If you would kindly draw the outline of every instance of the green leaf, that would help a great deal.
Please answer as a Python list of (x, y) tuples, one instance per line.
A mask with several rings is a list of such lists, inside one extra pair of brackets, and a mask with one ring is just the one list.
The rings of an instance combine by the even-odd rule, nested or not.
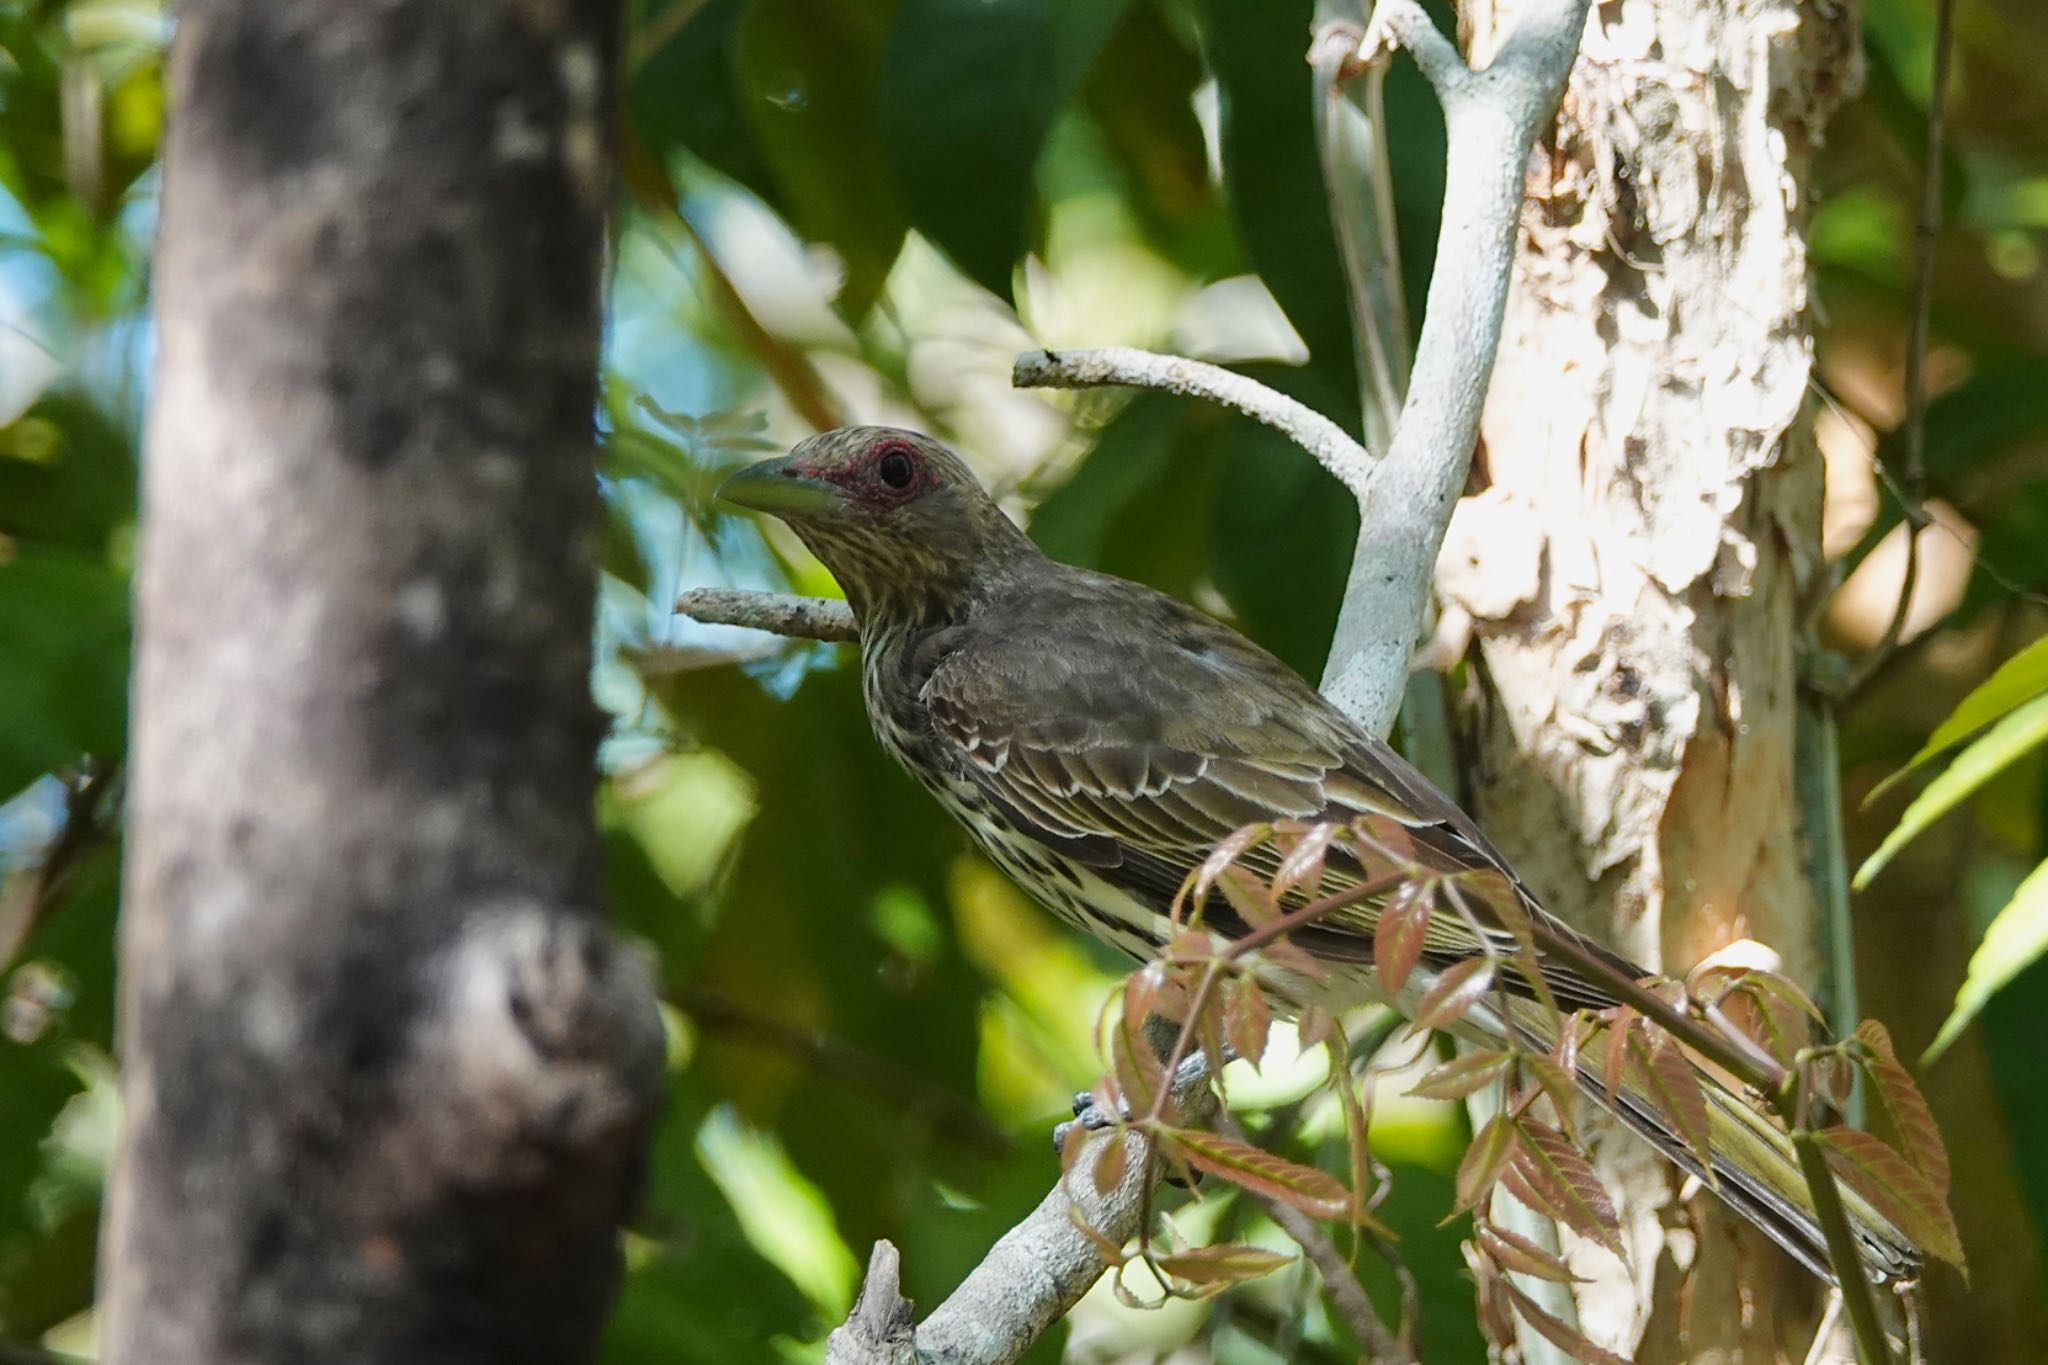
[(0, 566), (0, 668), (0, 797), (13, 794), (41, 775), (90, 754), (118, 755), (124, 744), (129, 637), (128, 593), (124, 576), (97, 563), (67, 555), (23, 556)]
[(840, 302), (849, 317), (863, 317), (878, 295), (907, 231), (907, 218), (899, 201), (874, 121), (886, 12), (832, 0), (750, 0), (734, 33), (736, 67), (744, 112), (780, 192), (779, 199), (793, 226), (806, 237), (831, 244), (841, 255), (847, 271)]
[(1880, 783), (1864, 801), (1867, 806), (1903, 778), (2024, 703), (2048, 691), (2048, 636), (2043, 637), (2004, 662), (1993, 674), (1965, 697), (1907, 763)]
[(2048, 862), (2041, 863), (2020, 885), (2006, 905), (1998, 912), (1971, 958), (1951, 1012), (1922, 1057), (1923, 1065), (1937, 1059), (1979, 1012), (1989, 998), (2048, 951)]
[(2011, 764), (2048, 740), (2048, 695), (2041, 695), (2013, 710), (1966, 749), (1910, 804), (1897, 825), (1855, 875), (1853, 885), (1860, 891), (1907, 844)]
[(1029, 247), (1036, 164), (1053, 119), (1074, 99), (1129, 0), (904, 0), (882, 66), (877, 105), (883, 140), (915, 225), (948, 253), (966, 274), (1007, 300), (1014, 266)]

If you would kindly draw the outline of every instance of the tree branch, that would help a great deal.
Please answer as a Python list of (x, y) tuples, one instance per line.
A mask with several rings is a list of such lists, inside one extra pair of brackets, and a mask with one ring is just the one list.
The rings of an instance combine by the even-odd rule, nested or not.
[[(1163, 1168), (1149, 1160), (1150, 1141), (1134, 1129), (1107, 1128), (1091, 1134), (1058, 1183), (1028, 1216), (1004, 1235), (954, 1292), (912, 1332), (913, 1309), (900, 1292), (897, 1251), (887, 1242), (877, 1243), (854, 1313), (827, 1340), (828, 1365), (1009, 1365), (1073, 1307), (1109, 1266), (1100, 1244), (1122, 1245), (1140, 1231)], [(1205, 1069), (1189, 1068), (1176, 1080), (1174, 1102), (1178, 1124), (1205, 1124), (1215, 1112), (1215, 1098)], [(1105, 1195), (1097, 1193), (1091, 1176), (1099, 1151), (1110, 1141), (1127, 1144), (1123, 1178)]]
[(1373, 461), (1367, 450), (1330, 419), (1254, 380), (1221, 367), (1193, 360), (1125, 347), (1108, 347), (1057, 353), (1042, 351), (1024, 353), (1014, 363), (1012, 379), (1014, 387), (1076, 389), (1112, 386), (1139, 387), (1204, 398), (1241, 413), (1288, 436), (1362, 499), (1371, 475)]
[(699, 588), (681, 593), (674, 610), (702, 623), (741, 626), (792, 637), (832, 642), (856, 641), (859, 633), (849, 608), (843, 601), (741, 589)]
[(1447, 123), (1446, 187), (1436, 258), (1410, 387), (1390, 446), (1362, 500), (1359, 540), (1323, 680), (1324, 695), (1376, 734), (1388, 732), (1399, 706), (1411, 654), (1424, 624), (1436, 554), (1468, 470), (1501, 331), (1524, 189), (1524, 167), (1537, 135), (1553, 115), (1578, 47), (1587, 0), (1542, 0), (1527, 7), (1490, 66), (1472, 72), (1414, 0), (1382, 0), (1374, 12), (1359, 54), (1366, 63), (1383, 61), (1394, 46), (1409, 52), (1440, 95)]

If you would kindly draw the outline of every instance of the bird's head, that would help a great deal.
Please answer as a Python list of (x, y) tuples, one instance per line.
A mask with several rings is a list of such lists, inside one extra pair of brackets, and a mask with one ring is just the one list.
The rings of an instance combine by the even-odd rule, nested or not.
[(972, 593), (979, 580), (1036, 551), (956, 455), (924, 434), (887, 427), (842, 427), (805, 439), (784, 458), (760, 462), (736, 472), (718, 489), (721, 500), (774, 515), (788, 523), (839, 582), (862, 625), (879, 615), (946, 613)]

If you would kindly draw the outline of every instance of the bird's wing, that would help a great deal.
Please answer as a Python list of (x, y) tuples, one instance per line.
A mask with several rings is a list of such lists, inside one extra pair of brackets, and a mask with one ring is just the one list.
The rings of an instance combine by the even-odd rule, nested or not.
[[(1003, 615), (1003, 630), (972, 629), (948, 641), (920, 693), (934, 734), (958, 775), (974, 783), (1015, 829), (1090, 867), (1105, 880), (1164, 912), (1191, 872), (1234, 830), (1261, 821), (1386, 817), (1407, 831), (1417, 860), (1442, 873), (1470, 873), (1486, 894), (1526, 898), (1504, 860), (1463, 812), (1411, 766), (1324, 701), (1285, 665), (1243, 637), (1175, 600), (1117, 583), (1110, 603), (1078, 589)], [(1367, 960), (1380, 905), (1347, 907), (1297, 939), (1315, 953), (1355, 961)], [(1455, 960), (1479, 950), (1478, 939), (1460, 915), (1432, 916), (1424, 959)], [(1334, 891), (1376, 872), (1344, 859), (1332, 859), (1323, 890)], [(1253, 873), (1270, 879), (1277, 853), (1255, 849), (1243, 860)], [(1597, 987), (1567, 992), (1590, 1002)]]

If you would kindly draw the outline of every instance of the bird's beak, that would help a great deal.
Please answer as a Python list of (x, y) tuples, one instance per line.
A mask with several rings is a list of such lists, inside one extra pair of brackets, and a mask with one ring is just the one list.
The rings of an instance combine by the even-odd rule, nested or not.
[(798, 466), (787, 456), (750, 465), (729, 476), (717, 490), (717, 498), (728, 503), (782, 517), (813, 517), (829, 513), (839, 505), (842, 495), (833, 485)]

